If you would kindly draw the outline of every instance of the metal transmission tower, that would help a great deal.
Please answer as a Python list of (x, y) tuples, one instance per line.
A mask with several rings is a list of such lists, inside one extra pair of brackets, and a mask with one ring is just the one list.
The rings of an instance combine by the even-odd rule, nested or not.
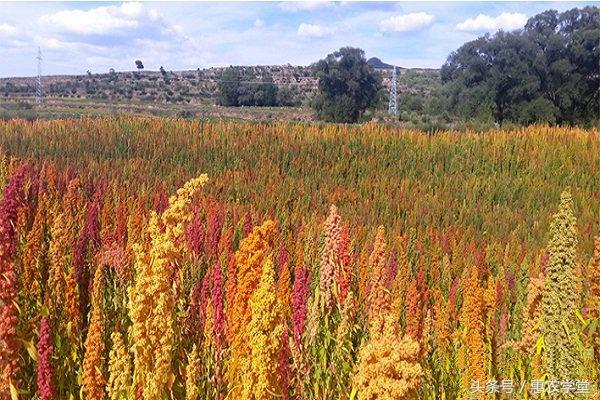
[(394, 65), (391, 81), (389, 99), (389, 104), (388, 113), (390, 114), (397, 115), (397, 77), (396, 68)]
[(41, 75), (42, 73), (42, 55), (41, 50), (38, 46), (38, 55), (36, 58), (38, 61), (38, 71), (36, 85), (36, 103), (40, 104), (42, 101), (43, 91)]

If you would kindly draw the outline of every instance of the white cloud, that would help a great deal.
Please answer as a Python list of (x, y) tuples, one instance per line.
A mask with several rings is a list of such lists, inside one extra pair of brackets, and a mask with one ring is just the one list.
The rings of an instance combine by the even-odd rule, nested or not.
[(141, 15), (143, 10), (142, 7), (141, 3), (137, 2), (127, 2), (122, 4), (119, 11), (124, 15), (135, 18)]
[(57, 12), (53, 14), (45, 15), (40, 18), (41, 22), (51, 29), (55, 31), (81, 35), (100, 35), (113, 34), (121, 32), (128, 32), (146, 25), (159, 22), (160, 17), (155, 10), (146, 10), (142, 4), (137, 2), (127, 2), (117, 6), (102, 6), (88, 10), (70, 9)]
[(521, 28), (527, 23), (527, 15), (520, 13), (503, 13), (496, 17), (492, 17), (484, 14), (480, 14), (475, 18), (470, 18), (456, 25), (456, 29), (463, 31), (481, 32), (486, 31), (496, 31), (500, 29), (507, 30), (513, 30)]
[(180, 63), (193, 57), (196, 61), (191, 65), (203, 63), (206, 46), (199, 37), (189, 37), (186, 25), (179, 19), (175, 25), (166, 19), (162, 13), (145, 4), (137, 2), (124, 3), (85, 9), (64, 9), (57, 12), (42, 14), (39, 18), (38, 30), (33, 37), (32, 41), (57, 60), (63, 60), (59, 55), (69, 54), (68, 58), (80, 65), (79, 70), (93, 69), (106, 70), (111, 67), (118, 69), (132, 69), (132, 60), (142, 59), (148, 69), (156, 68), (160, 65), (168, 65), (176, 60)]
[(256, 19), (254, 22), (253, 26), (257, 28), (260, 28), (264, 26), (264, 21), (261, 19)]
[(26, 47), (28, 44), (26, 40), (29, 38), (29, 34), (23, 34), (22, 30), (21, 30), (15, 26), (5, 23), (0, 23), (0, 48), (5, 49), (13, 49)]
[(36, 43), (52, 48), (74, 48), (94, 53), (115, 51), (121, 49), (131, 48), (132, 44), (143, 43), (136, 51), (149, 52), (150, 48), (167, 43), (176, 43), (183, 46), (192, 44), (192, 39), (186, 36), (184, 26), (180, 24), (170, 24), (154, 9), (148, 9), (144, 4), (137, 2), (125, 2), (119, 5), (102, 6), (86, 10), (74, 9), (65, 9), (52, 14), (45, 14), (40, 17), (40, 29)]
[(285, 1), (278, 4), (281, 10), (289, 12), (306, 11), (311, 11), (322, 8), (329, 7), (333, 5), (333, 3), (329, 1), (325, 1), (321, 0), (322, 1)]
[(326, 27), (320, 25), (314, 24), (301, 23), (298, 28), (297, 33), (300, 36), (307, 37), (320, 38), (331, 35), (334, 31), (332, 28)]
[(20, 30), (16, 27), (12, 25), (4, 23), (0, 23), (0, 49), (14, 49), (26, 47), (28, 43), (22, 39), (27, 39), (27, 35), (21, 35)]
[(383, 31), (406, 32), (416, 30), (430, 25), (435, 18), (434, 16), (423, 12), (419, 12), (417, 13), (412, 13), (390, 17), (380, 21), (379, 25), (381, 30)]
[(150, 9), (148, 12), (148, 16), (151, 21), (155, 21), (159, 20), (160, 17), (158, 13), (155, 9)]
[(11, 25), (3, 23), (0, 23), (0, 37), (4, 38), (17, 36), (16, 35), (18, 31), (17, 28)]
[(37, 43), (41, 45), (44, 49), (45, 51), (46, 49), (55, 50), (65, 48), (67, 47), (67, 44), (62, 42), (55, 38), (42, 37), (38, 37), (36, 40)]

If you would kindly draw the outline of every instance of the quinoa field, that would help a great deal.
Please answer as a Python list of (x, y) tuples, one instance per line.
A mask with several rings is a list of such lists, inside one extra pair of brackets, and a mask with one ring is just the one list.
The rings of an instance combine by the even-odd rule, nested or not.
[(44, 121), (0, 120), (0, 400), (31, 399), (261, 400), (542, 399), (599, 398), (600, 348), (600, 136), (597, 130), (540, 126), (480, 133), (447, 131), (429, 134), (376, 124), (352, 125), (210, 121), (122, 116)]

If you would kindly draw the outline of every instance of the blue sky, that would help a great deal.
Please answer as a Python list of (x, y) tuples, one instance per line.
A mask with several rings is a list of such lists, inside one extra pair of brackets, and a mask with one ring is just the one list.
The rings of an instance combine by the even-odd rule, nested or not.
[(527, 18), (547, 9), (565, 10), (600, 3), (594, 2), (207, 2), (0, 2), (0, 77), (36, 75), (37, 46), (43, 48), (43, 74), (81, 74), (88, 70), (99, 73), (110, 69), (135, 70), (134, 60), (141, 59), (147, 69), (157, 70), (161, 65), (168, 70), (192, 69), (215, 66), (280, 64), (307, 65), (340, 47), (348, 45), (363, 48), (367, 57), (376, 56), (389, 63), (407, 67), (439, 67), (451, 51), (486, 32), (517, 29), (523, 26)]

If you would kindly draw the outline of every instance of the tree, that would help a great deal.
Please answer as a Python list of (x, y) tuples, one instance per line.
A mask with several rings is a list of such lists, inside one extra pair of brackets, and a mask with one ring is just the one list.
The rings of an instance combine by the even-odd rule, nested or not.
[(277, 93), (277, 104), (280, 106), (292, 106), (296, 105), (293, 94), (290, 88), (285, 86), (281, 88), (280, 87)]
[(598, 118), (600, 83), (600, 75), (598, 71), (598, 59), (600, 59), (600, 49), (598, 45), (598, 37), (600, 37), (600, 8), (588, 6), (582, 9), (576, 8), (560, 13), (550, 10), (531, 18), (525, 26), (524, 35), (535, 44), (537, 52), (534, 69), (542, 84), (541, 93), (557, 110), (557, 122), (572, 124), (580, 122), (587, 123)]
[(138, 70), (137, 76), (134, 72), (134, 77), (135, 75), (138, 80), (141, 76), (141, 72), (144, 68), (144, 66), (141, 60), (136, 60), (135, 63)]
[(597, 44), (600, 33), (600, 9), (596, 7), (586, 7), (580, 10), (575, 8), (560, 14), (552, 9), (530, 18), (524, 28), (513, 32), (498, 31), (493, 37), (488, 34), (465, 44), (450, 55), (440, 71), (445, 94), (449, 100), (449, 111), (459, 115), (464, 118), (492, 119), (501, 124), (506, 121), (527, 124), (537, 122), (568, 124), (584, 123), (589, 124), (598, 118), (600, 79), (597, 61), (600, 57), (600, 50)]
[(229, 67), (222, 72), (221, 77), (218, 83), (218, 87), (217, 104), (225, 106), (238, 106), (239, 88), (241, 78), (237, 69), (233, 67)]
[[(509, 33), (500, 31), (492, 37), (488, 35), (467, 43), (451, 54), (442, 68), (442, 81), (449, 89), (452, 108), (464, 118), (486, 119), (488, 115), (501, 124), (506, 120), (525, 123), (538, 122), (554, 122), (552, 109), (548, 113), (536, 112), (532, 115), (524, 114), (523, 110), (537, 111), (527, 104), (539, 97), (540, 81), (530, 70), (535, 58), (535, 48), (521, 33)], [(541, 115), (547, 119), (541, 121)]]
[(170, 80), (166, 71), (161, 65), (159, 69), (164, 81), (166, 85), (170, 84)]
[(257, 83), (255, 76), (244, 76), (240, 68), (232, 66), (224, 70), (218, 84), (218, 88), (217, 103), (225, 106), (273, 106), (278, 105), (278, 88), (274, 83), (272, 78), (268, 73), (264, 73)]
[(275, 84), (270, 74), (263, 74), (261, 81), (264, 83), (252, 84), (253, 97), (253, 106), (273, 106), (277, 105), (277, 100), (278, 88)]
[(350, 123), (357, 122), (368, 108), (373, 107), (377, 103), (379, 89), (381, 85), (381, 78), (367, 63), (363, 50), (356, 48), (344, 47), (319, 61), (313, 65), (313, 73), (318, 79), (318, 93), (312, 104), (320, 119), (330, 122), (337, 122)]

